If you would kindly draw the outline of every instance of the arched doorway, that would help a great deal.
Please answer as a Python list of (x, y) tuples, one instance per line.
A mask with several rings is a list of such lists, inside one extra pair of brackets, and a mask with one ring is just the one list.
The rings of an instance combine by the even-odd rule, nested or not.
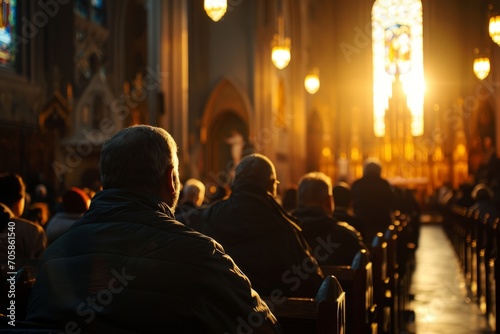
[(217, 118), (213, 120), (211, 128), (211, 140), (207, 141), (207, 159), (209, 170), (209, 177), (216, 178), (219, 183), (224, 182), (229, 183), (234, 175), (234, 170), (235, 166), (244, 155), (248, 153), (248, 126), (234, 111), (228, 110), (220, 114)]
[(204, 171), (201, 173), (206, 183), (214, 183), (218, 186), (227, 186), (231, 182), (233, 175), (235, 166), (241, 157), (253, 151), (252, 146), (249, 140), (250, 135), (249, 116), (249, 104), (245, 94), (235, 86), (232, 82), (227, 79), (222, 79), (214, 89), (206, 105), (203, 117), (200, 137), (204, 153)]

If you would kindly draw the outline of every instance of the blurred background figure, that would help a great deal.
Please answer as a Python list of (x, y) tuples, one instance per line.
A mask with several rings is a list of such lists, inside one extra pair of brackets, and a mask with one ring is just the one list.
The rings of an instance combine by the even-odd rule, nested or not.
[(45, 232), (41, 226), (21, 217), (24, 211), (26, 190), (23, 179), (18, 174), (0, 174), (0, 255), (2, 274), (4, 274), (8, 271), (14, 271), (11, 269), (7, 270), (8, 232), (14, 232), (16, 244), (15, 252), (16, 260), (15, 259), (16, 270), (25, 265), (37, 262), (31, 260), (38, 260), (43, 254), (47, 245), (47, 240)]
[(494, 219), (500, 216), (498, 208), (493, 201), (494, 193), (492, 189), (484, 183), (480, 183), (475, 186), (472, 191), (471, 195), (475, 202), (469, 209), (470, 211), (476, 210), (478, 211), (480, 220), (484, 220), (486, 215), (490, 216), (489, 217), (489, 223), (493, 223)]
[(334, 209), (333, 214), (334, 218), (341, 222), (345, 222), (355, 228), (362, 236), (364, 232), (363, 229), (363, 225), (361, 221), (356, 217), (352, 213), (352, 201), (351, 188), (348, 183), (341, 181), (336, 184), (333, 188)]
[[(304, 235), (320, 265), (351, 265), (357, 252), (362, 249), (368, 250), (363, 242), (360, 234), (355, 228), (344, 222), (338, 222), (332, 216), (334, 204), (332, 194), (332, 188), (331, 179), (323, 173), (319, 172), (312, 172), (303, 176), (299, 183), (298, 192), (298, 208), (291, 213), (299, 219)], [(325, 245), (331, 245), (331, 247), (325, 247)]]
[(371, 243), (377, 232), (381, 232), (385, 233), (386, 230), (393, 221), (394, 197), (393, 189), (386, 179), (382, 178), (381, 173), (382, 169), (379, 161), (372, 159), (368, 159), (363, 170), (363, 176), (352, 184), (351, 191), (353, 202), (353, 210), (354, 214), (363, 224), (363, 238), (367, 244)]
[(200, 180), (193, 178), (187, 180), (184, 184), (182, 191), (182, 196), (175, 210), (175, 215), (176, 219), (185, 224), (189, 224), (190, 216), (199, 212), (199, 209), (203, 207), (205, 199), (205, 185)]
[(84, 191), (76, 187), (72, 187), (62, 195), (62, 210), (54, 215), (50, 220), (46, 228), (46, 232), (49, 244), (55, 240), (65, 232), (89, 209), (90, 203), (90, 199)]
[(297, 187), (293, 186), (285, 190), (284, 195), (283, 193), (282, 204), (283, 208), (288, 212), (292, 212), (297, 206)]

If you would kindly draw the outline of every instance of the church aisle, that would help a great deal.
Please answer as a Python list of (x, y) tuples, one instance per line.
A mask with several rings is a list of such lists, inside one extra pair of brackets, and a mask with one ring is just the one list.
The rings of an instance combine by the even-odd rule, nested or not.
[(490, 333), (485, 317), (481, 314), (477, 305), (467, 297), (464, 277), (460, 271), (458, 260), (441, 224), (423, 224), (420, 237), (420, 244), (416, 254), (416, 266), (412, 282), (411, 293), (415, 295), (411, 305), (415, 313), (414, 332), (418, 334), (457, 334), (461, 333), (465, 334)]

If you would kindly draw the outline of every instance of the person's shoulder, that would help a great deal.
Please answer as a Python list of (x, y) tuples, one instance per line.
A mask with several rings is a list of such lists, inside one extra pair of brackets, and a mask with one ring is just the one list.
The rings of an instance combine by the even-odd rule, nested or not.
[(17, 228), (22, 228), (27, 230), (31, 230), (35, 231), (39, 233), (44, 233), (44, 231), (43, 227), (36, 223), (24, 218), (13, 218), (12, 220), (15, 224), (16, 229)]
[(201, 261), (209, 261), (214, 256), (218, 257), (225, 254), (223, 247), (213, 238), (184, 225), (177, 221), (173, 221), (169, 229), (166, 230), (162, 233), (158, 233), (156, 236), (158, 245), (163, 245), (170, 251), (174, 250), (180, 257), (190, 262), (197, 263)]
[(176, 236), (179, 241), (184, 241), (184, 243), (189, 243), (203, 245), (207, 245), (211, 247), (214, 245), (214, 240), (210, 237), (176, 220), (172, 219), (167, 222), (166, 224), (162, 224), (160, 228), (162, 232), (159, 232), (158, 237), (161, 237), (162, 234), (167, 237)]

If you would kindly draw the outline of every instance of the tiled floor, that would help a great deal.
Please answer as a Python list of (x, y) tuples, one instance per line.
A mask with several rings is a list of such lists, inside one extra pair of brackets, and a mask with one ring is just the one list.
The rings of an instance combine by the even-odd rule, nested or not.
[(485, 317), (481, 314), (476, 304), (467, 297), (463, 275), (460, 273), (458, 260), (440, 224), (423, 224), (420, 237), (420, 244), (416, 254), (416, 267), (413, 277), (411, 291), (414, 295), (414, 299), (411, 304), (415, 314), (415, 323), (407, 331), (400, 334), (411, 332), (419, 334), (447, 334), (467, 334), (490, 333)]

